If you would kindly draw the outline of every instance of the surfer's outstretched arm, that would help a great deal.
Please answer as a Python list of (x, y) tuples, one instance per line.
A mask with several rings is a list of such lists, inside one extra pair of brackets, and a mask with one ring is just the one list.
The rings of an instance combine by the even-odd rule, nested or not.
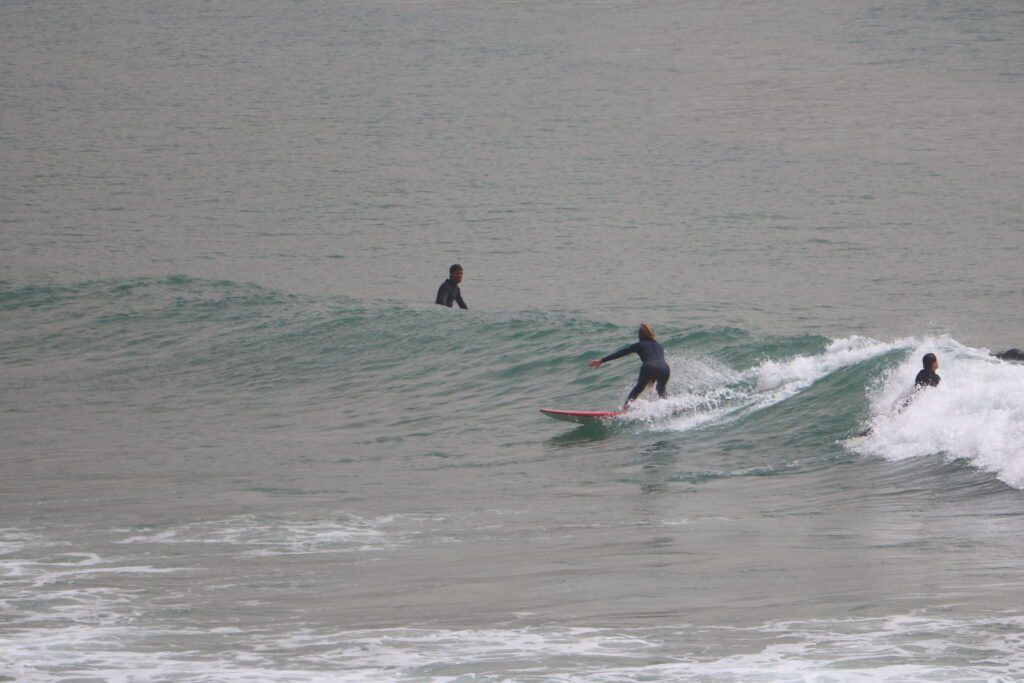
[(636, 353), (639, 346), (639, 344), (632, 344), (634, 345), (627, 346), (600, 359), (588, 362), (588, 365), (593, 368), (597, 368), (604, 363), (627, 355), (631, 353)]

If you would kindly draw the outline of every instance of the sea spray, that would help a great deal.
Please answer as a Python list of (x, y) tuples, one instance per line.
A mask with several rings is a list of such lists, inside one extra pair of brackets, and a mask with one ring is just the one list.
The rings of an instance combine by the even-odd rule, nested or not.
[[(985, 471), (993, 472), (999, 479), (1016, 488), (1024, 488), (1024, 364), (998, 360), (981, 350), (965, 347), (948, 336), (918, 341), (900, 364), (884, 374), (876, 387), (870, 390), (871, 408), (870, 432), (863, 438), (851, 440), (851, 448), (861, 453), (875, 455), (894, 461), (930, 455), (940, 455), (951, 460), (962, 460)], [(937, 353), (940, 362), (939, 373), (943, 380), (938, 387), (913, 392), (913, 379), (920, 366), (920, 357), (929, 350)]]

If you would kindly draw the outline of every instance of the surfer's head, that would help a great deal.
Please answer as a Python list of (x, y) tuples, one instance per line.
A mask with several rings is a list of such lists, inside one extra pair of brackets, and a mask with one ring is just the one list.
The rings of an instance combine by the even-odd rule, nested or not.
[(934, 353), (928, 353), (923, 356), (922, 361), (923, 367), (925, 370), (934, 371), (938, 364), (937, 358)]
[(463, 267), (459, 264), (454, 264), (450, 266), (449, 272), (450, 274), (450, 279), (456, 284), (460, 283), (463, 277)]
[(656, 341), (655, 334), (653, 329), (649, 324), (645, 323), (641, 323), (639, 327), (638, 334), (640, 340)]

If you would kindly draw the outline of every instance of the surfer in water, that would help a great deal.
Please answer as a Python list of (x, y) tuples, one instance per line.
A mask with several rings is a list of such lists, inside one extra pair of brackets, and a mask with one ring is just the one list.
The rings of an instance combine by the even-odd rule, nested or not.
[[(928, 353), (923, 356), (922, 361), (923, 368), (920, 370), (915, 378), (914, 387), (911, 394), (898, 403), (896, 409), (896, 414), (900, 413), (911, 405), (920, 391), (930, 387), (937, 387), (941, 379), (936, 372), (939, 366), (938, 359), (934, 353)], [(864, 437), (872, 434), (874, 428), (870, 427), (857, 435), (859, 437)]]
[(911, 395), (905, 398), (899, 405), (897, 412), (901, 412), (910, 405), (921, 391), (930, 387), (937, 387), (941, 379), (939, 375), (935, 372), (939, 366), (938, 359), (934, 353), (927, 353), (922, 358), (922, 368), (915, 377), (914, 387)]
[(449, 270), (449, 278), (441, 284), (438, 290), (435, 303), (441, 305), (451, 308), (456, 302), (462, 310), (468, 308), (462, 297), (459, 285), (463, 278), (464, 270), (460, 264), (453, 264)]
[(915, 379), (915, 392), (923, 388), (930, 387), (937, 387), (940, 381), (940, 376), (935, 372), (940, 365), (934, 353), (928, 353), (923, 356), (922, 361), (923, 368), (917, 375)]
[(598, 368), (604, 363), (634, 353), (638, 354), (642, 362), (637, 383), (631, 391), (623, 407), (624, 411), (647, 387), (654, 384), (658, 393), (661, 398), (667, 398), (666, 386), (670, 376), (670, 369), (664, 358), (664, 350), (661, 344), (656, 341), (653, 328), (646, 323), (641, 323), (638, 330), (639, 342), (621, 349), (598, 360), (589, 361), (588, 365), (593, 368)]

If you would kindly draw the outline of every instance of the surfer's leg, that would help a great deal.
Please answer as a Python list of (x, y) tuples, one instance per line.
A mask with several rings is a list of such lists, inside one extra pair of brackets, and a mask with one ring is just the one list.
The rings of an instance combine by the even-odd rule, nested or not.
[(650, 369), (645, 365), (641, 367), (637, 382), (627, 397), (626, 404), (627, 405), (636, 399), (650, 384), (654, 382), (656, 378), (651, 376)]
[(652, 368), (647, 365), (642, 365), (637, 382), (631, 391), (626, 401), (626, 406), (637, 398), (641, 393), (648, 388), (660, 382), (660, 373), (656, 368)]
[(626, 402), (627, 404), (635, 400), (644, 390), (649, 384), (641, 378), (630, 392), (627, 398)]
[(659, 397), (663, 399), (668, 398), (667, 390), (667, 386), (670, 376), (670, 370), (667, 365), (657, 368), (654, 372), (654, 379), (656, 383), (656, 389)]

